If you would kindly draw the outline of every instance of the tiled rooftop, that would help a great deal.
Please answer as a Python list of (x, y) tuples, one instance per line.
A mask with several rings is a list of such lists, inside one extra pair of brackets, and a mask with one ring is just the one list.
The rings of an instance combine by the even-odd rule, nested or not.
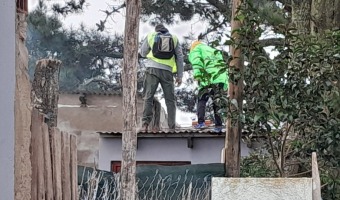
[[(189, 127), (185, 127), (187, 128), (179, 128), (174, 131), (165, 130), (155, 131), (157, 132), (152, 131), (144, 132), (138, 132), (138, 137), (225, 137), (225, 128), (222, 133), (222, 134), (219, 135), (213, 132), (213, 127), (211, 127), (204, 129), (196, 129)], [(123, 132), (97, 132), (103, 137), (121, 137), (122, 133)]]
[[(109, 96), (114, 95), (122, 95), (122, 92), (120, 91), (88, 91), (76, 90), (74, 91), (59, 91), (59, 94), (81, 94), (86, 93), (88, 95), (105, 95)], [(137, 92), (137, 95), (141, 96), (141, 93), (139, 92)]]

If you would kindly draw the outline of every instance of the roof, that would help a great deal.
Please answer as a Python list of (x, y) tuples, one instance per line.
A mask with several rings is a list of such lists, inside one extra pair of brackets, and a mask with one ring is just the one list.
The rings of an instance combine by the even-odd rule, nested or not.
[[(213, 130), (213, 126), (203, 129), (197, 129), (190, 127), (181, 128), (174, 130), (176, 131), (162, 130), (154, 132), (153, 131), (143, 132), (138, 132), (138, 138), (162, 138), (166, 137), (171, 138), (183, 138), (181, 137), (190, 138), (224, 138), (226, 134), (226, 129), (224, 128), (222, 129), (222, 133), (220, 134), (216, 134)], [(103, 132), (100, 131), (96, 133), (99, 133), (101, 137), (122, 137), (122, 132), (119, 131)], [(251, 134), (243, 129), (241, 137), (249, 136)], [(251, 136), (253, 138), (266, 138), (265, 136), (257, 135), (256, 134)]]
[[(219, 135), (214, 132), (213, 133), (213, 128), (209, 128), (198, 130), (199, 129), (194, 129), (190, 127), (191, 128), (183, 128), (177, 129), (174, 131), (162, 130), (154, 132), (151, 131), (147, 132), (138, 132), (138, 136), (139, 138), (148, 137), (166, 137), (177, 138), (186, 137), (205, 138), (210, 137), (224, 138), (225, 136), (225, 132), (223, 132)], [(101, 136), (102, 137), (120, 137), (122, 136), (122, 132), (98, 132)]]
[[(122, 96), (122, 92), (120, 91), (87, 91), (83, 90), (67, 91), (61, 90), (60, 89), (59, 94), (75, 94), (79, 95), (85, 93), (87, 95), (103, 95), (110, 96), (117, 95)], [(141, 93), (139, 92), (137, 92), (137, 96), (141, 96)]]

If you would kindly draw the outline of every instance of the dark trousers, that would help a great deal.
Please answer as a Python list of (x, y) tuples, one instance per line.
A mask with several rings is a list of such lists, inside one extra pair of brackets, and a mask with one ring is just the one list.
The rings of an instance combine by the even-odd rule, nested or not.
[(165, 70), (154, 68), (147, 68), (145, 73), (144, 88), (144, 108), (142, 122), (148, 124), (151, 122), (153, 114), (153, 105), (154, 95), (160, 83), (163, 90), (168, 116), (168, 123), (169, 129), (175, 129), (176, 121), (176, 103), (174, 91), (174, 80), (172, 72)]
[(216, 95), (218, 91), (222, 91), (223, 85), (224, 84), (215, 84), (217, 85), (213, 85), (213, 87), (208, 90), (207, 88), (202, 89), (199, 91), (198, 100), (197, 114), (198, 118), (198, 123), (203, 123), (205, 120), (206, 104), (210, 97), (212, 98), (213, 102), (213, 107), (215, 123), (215, 126), (222, 126), (222, 120), (218, 113), (219, 107), (214, 101), (215, 99), (215, 93)]

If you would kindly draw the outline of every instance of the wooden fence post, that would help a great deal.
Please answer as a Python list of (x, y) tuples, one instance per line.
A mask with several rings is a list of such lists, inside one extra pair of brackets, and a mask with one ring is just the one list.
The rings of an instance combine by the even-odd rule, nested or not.
[[(16, 79), (14, 105), (15, 127), (15, 160), (14, 169), (15, 179), (14, 188), (15, 200), (31, 200), (31, 180), (32, 176), (30, 154), (30, 149), (31, 133), (30, 129), (31, 123), (31, 109), (30, 92), (31, 88), (28, 73), (28, 53), (26, 45), (25, 47), (26, 37), (26, 30), (27, 24), (26, 19), (27, 15), (24, 13), (17, 12), (15, 22), (15, 38), (16, 36), (15, 45), (15, 75)], [(7, 4), (2, 1), (1, 6), (7, 7)], [(3, 68), (1, 73), (7, 73)], [(11, 49), (4, 46), (3, 48), (7, 49), (6, 51)], [(3, 27), (1, 28), (5, 29), (7, 28)]]
[[(240, 140), (242, 128), (239, 119), (232, 119), (228, 118), (226, 125), (225, 152), (226, 177), (239, 177), (240, 173)], [(237, 106), (235, 109), (238, 115), (242, 113), (242, 107), (243, 99), (242, 101), (243, 83), (243, 77), (239, 78), (235, 84), (234, 80), (229, 79), (229, 87), (228, 92), (230, 99), (237, 102)], [(240, 47), (231, 46), (230, 50), (233, 59), (230, 63), (230, 70), (236, 71), (242, 74), (243, 72), (243, 61)], [(237, 15), (237, 11), (241, 3), (241, 0), (233, 0), (232, 13), (232, 20), (231, 24), (232, 28), (232, 36), (236, 41), (240, 40), (238, 33), (235, 30), (241, 27), (241, 22), (234, 19)], [(231, 107), (236, 107), (232, 104)]]
[(31, 99), (34, 107), (32, 117), (32, 137), (31, 142), (32, 178), (32, 199), (37, 200), (78, 200), (77, 185), (77, 145), (75, 136), (61, 131), (57, 127), (58, 102), (59, 78), (59, 74), (61, 63), (59, 60), (44, 59), (38, 61), (34, 79), (32, 84)]
[(137, 110), (136, 106), (137, 80), (138, 46), (139, 24), (139, 16), (141, 8), (141, 0), (125, 0), (126, 8), (126, 15), (124, 37), (124, 47), (123, 70), (122, 76), (123, 94), (123, 126), (124, 130), (122, 136), (122, 154), (121, 177), (121, 199), (128, 200), (136, 200), (136, 166), (137, 136)]
[(57, 126), (58, 102), (59, 97), (58, 93), (59, 87), (59, 74), (61, 65), (61, 61), (57, 60), (49, 59), (43, 59), (38, 61), (36, 66), (33, 83), (32, 84), (32, 89), (31, 100), (35, 108), (39, 109), (40, 112), (45, 115), (46, 122), (50, 128)]
[(70, 138), (70, 164), (71, 170), (70, 168), (71, 178), (71, 200), (78, 200), (78, 185), (77, 166), (77, 138), (75, 135), (71, 135)]
[(62, 179), (61, 181), (62, 173), (61, 166), (62, 168), (61, 159), (62, 161), (61, 143), (61, 133), (57, 128), (53, 128), (52, 131), (51, 137), (52, 143), (52, 156), (53, 180), (54, 196), (55, 200), (62, 200)]
[(313, 152), (312, 155), (312, 173), (313, 191), (313, 200), (321, 200), (321, 188), (319, 172), (318, 168), (317, 157), (316, 152)]

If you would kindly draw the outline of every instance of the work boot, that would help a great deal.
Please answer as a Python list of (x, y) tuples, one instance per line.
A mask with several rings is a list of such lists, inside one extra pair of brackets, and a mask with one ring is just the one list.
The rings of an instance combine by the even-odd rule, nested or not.
[(221, 135), (222, 133), (222, 127), (216, 127), (213, 129), (213, 133), (216, 134)]
[(142, 126), (143, 127), (140, 127), (137, 131), (137, 133), (142, 132), (148, 132), (148, 123), (144, 122)]
[(203, 121), (202, 123), (198, 123), (198, 124), (193, 127), (197, 129), (202, 129), (207, 128), (207, 127)]

